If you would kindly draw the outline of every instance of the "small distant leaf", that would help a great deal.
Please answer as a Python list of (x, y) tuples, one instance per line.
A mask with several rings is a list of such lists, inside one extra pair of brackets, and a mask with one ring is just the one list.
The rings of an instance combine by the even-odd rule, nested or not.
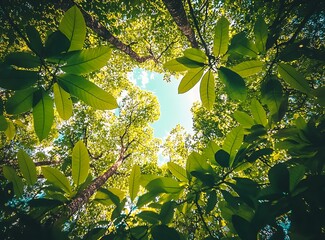
[(215, 100), (216, 95), (215, 94), (215, 85), (213, 73), (209, 70), (208, 70), (202, 78), (202, 80), (200, 86), (200, 95), (202, 103), (203, 106), (209, 110), (211, 110), (213, 107)]
[(229, 50), (236, 53), (244, 56), (248, 56), (254, 58), (258, 55), (257, 54), (258, 51), (255, 45), (252, 41), (248, 40), (244, 32), (242, 32), (237, 34), (232, 38), (231, 43)]
[(263, 68), (264, 63), (258, 60), (250, 60), (252, 61), (248, 61), (240, 63), (239, 64), (232, 67), (230, 69), (237, 73), (242, 77), (245, 78), (258, 73), (262, 71), (262, 66)]
[(51, 129), (53, 122), (54, 116), (53, 105), (53, 101), (51, 97), (43, 90), (39, 90), (38, 92), (35, 92), (34, 97), (34, 101), (38, 100), (36, 104), (33, 109), (34, 128), (37, 135), (40, 141), (46, 138), (48, 135)]
[(67, 64), (60, 68), (64, 71), (64, 72), (77, 75), (89, 73), (100, 69), (106, 65), (108, 60), (109, 60), (111, 53), (111, 48), (106, 46), (102, 46), (100, 47), (78, 51), (77, 51), (71, 56), (67, 59)]
[(189, 48), (191, 49), (186, 49), (184, 52), (184, 56), (189, 59), (193, 61), (201, 63), (205, 63), (207, 59), (207, 58), (204, 52), (199, 49), (195, 48)]
[(151, 211), (143, 211), (139, 213), (138, 212), (137, 217), (138, 217), (151, 224), (157, 224), (159, 221), (159, 214), (155, 212)]
[(237, 122), (238, 122), (244, 127), (249, 127), (249, 128), (255, 124), (254, 120), (251, 116), (244, 112), (240, 111), (235, 111), (233, 115)]
[(256, 46), (259, 51), (259, 52), (264, 53), (266, 48), (266, 44), (268, 36), (268, 27), (264, 20), (261, 16), (259, 16), (254, 26), (254, 30), (255, 40)]
[(158, 193), (177, 193), (181, 191), (182, 189), (182, 188), (177, 181), (171, 178), (165, 177), (162, 177), (155, 179), (150, 182), (146, 185), (146, 189), (151, 192)]
[(280, 74), (284, 81), (285, 81), (293, 88), (302, 92), (310, 95), (311, 93), (311, 89), (309, 86), (309, 85), (302, 74), (298, 72), (291, 66), (287, 64), (281, 63), (279, 63), (278, 66), (278, 70)]
[(226, 86), (226, 91), (228, 95), (232, 98), (236, 100), (240, 100), (244, 101), (246, 98), (247, 94), (247, 90), (246, 88), (244, 79), (239, 75), (233, 71), (229, 69), (224, 67), (220, 67), (219, 72), (219, 76), (222, 81)]
[(137, 195), (140, 188), (140, 180), (141, 174), (140, 167), (138, 165), (134, 165), (131, 172), (129, 179), (129, 192), (131, 200), (132, 201), (134, 200)]
[(117, 103), (114, 97), (110, 94), (100, 88), (93, 83), (80, 76), (68, 74), (58, 76), (58, 84), (71, 94), (77, 97), (84, 102), (89, 105), (97, 109), (104, 110), (114, 109), (114, 108), (118, 107)]
[(180, 83), (178, 88), (178, 92), (179, 94), (184, 93), (190, 90), (191, 89), (198, 83), (202, 76), (204, 71), (204, 67), (197, 69), (189, 70), (186, 74), (182, 79)]
[(151, 234), (153, 238), (153, 239), (158, 240), (164, 240), (168, 239), (173, 240), (179, 240), (181, 239), (179, 233), (173, 228), (171, 228), (165, 225), (155, 225), (151, 230)]
[(56, 107), (57, 110), (60, 116), (63, 120), (67, 120), (71, 117), (73, 109), (73, 107), (71, 97), (69, 93), (68, 93), (56, 83), (53, 86), (54, 99)]
[(38, 80), (39, 76), (37, 71), (17, 70), (10, 68), (5, 68), (1, 69), (0, 67), (0, 87), (10, 90), (20, 90), (25, 89), (35, 84)]
[(22, 179), (18, 176), (16, 172), (12, 167), (8, 166), (3, 166), (3, 174), (5, 178), (9, 181), (13, 183), (14, 192), (15, 194), (18, 198), (22, 196), (23, 192), (23, 184)]
[(71, 187), (69, 181), (66, 176), (65, 176), (57, 169), (50, 167), (42, 167), (42, 172), (45, 178), (56, 187), (71, 195), (72, 191), (71, 192)]
[(36, 167), (34, 163), (27, 153), (20, 149), (18, 152), (17, 156), (18, 158), (18, 164), (21, 172), (29, 185), (33, 185), (36, 181), (37, 180)]
[(229, 163), (230, 157), (229, 153), (221, 149), (222, 150), (217, 151), (215, 154), (215, 159), (218, 164), (222, 167), (229, 167)]
[(227, 52), (228, 48), (229, 40), (229, 22), (226, 18), (222, 16), (217, 22), (216, 26), (215, 31), (213, 46), (213, 52), (215, 56), (223, 55)]
[(23, 90), (17, 91), (14, 94), (14, 95), (9, 98), (6, 103), (6, 110), (8, 114), (18, 114), (23, 113), (28, 111), (32, 108), (33, 104), (33, 98), (34, 92), (38, 89), (34, 88), (28, 88)]
[(6, 119), (3, 115), (0, 115), (0, 131), (5, 131), (8, 127), (8, 123)]
[(186, 71), (193, 68), (200, 68), (204, 66), (204, 64), (197, 62), (191, 60), (185, 57), (181, 57), (169, 61), (164, 64), (164, 68), (168, 69), (169, 70), (177, 72)]
[(258, 100), (254, 99), (253, 99), (251, 103), (251, 112), (255, 120), (258, 124), (262, 124), (263, 126), (267, 126), (267, 122), (268, 124), (266, 113), (263, 107)]
[(59, 31), (55, 31), (49, 35), (45, 43), (45, 56), (47, 57), (51, 57), (59, 54), (68, 50), (70, 46), (70, 42), (68, 38), (61, 32)]
[(16, 130), (14, 125), (12, 121), (7, 121), (8, 123), (8, 125), (5, 131), (5, 135), (6, 135), (8, 141), (11, 141), (14, 137), (16, 133)]
[(181, 181), (187, 182), (188, 181), (186, 171), (185, 169), (175, 163), (171, 162), (169, 162), (167, 163), (168, 169), (175, 177)]
[(72, 176), (74, 183), (78, 186), (83, 183), (86, 179), (88, 175), (89, 171), (89, 164), (90, 160), (87, 149), (83, 142), (80, 139), (75, 145), (73, 149), (72, 156)]
[(27, 26), (26, 28), (26, 32), (28, 40), (29, 40), (28, 47), (35, 53), (39, 56), (41, 56), (42, 55), (43, 47), (42, 41), (39, 32), (34, 28), (36, 27), (31, 26)]
[(229, 153), (230, 157), (229, 162), (229, 166), (231, 167), (233, 163), (235, 157), (243, 141), (244, 135), (244, 131), (242, 127), (240, 126), (238, 126), (230, 131), (226, 137), (223, 144), (223, 150)]
[(26, 52), (15, 52), (8, 54), (5, 58), (5, 63), (9, 65), (14, 65), (20, 67), (29, 68), (33, 68), (37, 67), (41, 65), (41, 62), (39, 58)]
[(60, 23), (59, 28), (60, 31), (68, 38), (71, 43), (69, 50), (70, 51), (81, 50), (86, 36), (86, 26), (85, 21), (81, 12), (78, 8), (77, 6), (72, 6), (69, 10), (65, 12), (64, 16)]

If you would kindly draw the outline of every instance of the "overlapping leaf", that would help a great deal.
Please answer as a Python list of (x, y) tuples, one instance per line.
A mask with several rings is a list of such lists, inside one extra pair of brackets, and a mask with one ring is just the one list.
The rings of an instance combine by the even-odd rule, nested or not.
[(245, 82), (242, 77), (235, 72), (229, 69), (224, 67), (220, 67), (219, 72), (219, 76), (222, 81), (226, 86), (226, 91), (228, 95), (232, 98), (236, 100), (245, 100), (247, 95), (247, 91), (246, 89)]
[(199, 69), (197, 69), (189, 70), (186, 74), (182, 79), (179, 85), (178, 89), (178, 93), (184, 93), (190, 90), (191, 89), (198, 83), (202, 76), (204, 72), (204, 68), (203, 67)]
[(71, 192), (71, 187), (68, 179), (57, 169), (50, 167), (42, 167), (42, 172), (45, 178), (56, 187), (67, 193), (71, 195), (72, 191)]
[(200, 84), (200, 95), (202, 103), (203, 106), (210, 110), (212, 109), (214, 104), (216, 95), (215, 94), (215, 85), (214, 78), (213, 74), (211, 70), (208, 70), (204, 75)]
[(137, 195), (138, 192), (140, 187), (140, 180), (141, 174), (140, 167), (138, 165), (134, 165), (131, 172), (129, 179), (129, 192), (131, 200), (132, 201), (134, 200)]
[(83, 183), (86, 179), (88, 175), (89, 169), (89, 164), (90, 160), (87, 149), (83, 142), (80, 139), (75, 145), (73, 149), (72, 156), (72, 177), (74, 181), (74, 183), (78, 186)]
[(71, 117), (73, 109), (73, 107), (71, 97), (69, 93), (68, 93), (61, 87), (56, 83), (53, 86), (54, 99), (57, 111), (62, 119), (67, 120)]
[(17, 155), (18, 159), (18, 164), (21, 172), (29, 185), (33, 185), (36, 181), (37, 180), (36, 167), (34, 163), (27, 153), (22, 150), (19, 150)]
[(215, 56), (223, 55), (227, 52), (228, 48), (229, 40), (229, 22), (225, 17), (221, 17), (217, 22), (216, 26), (215, 31), (213, 46), (213, 52)]

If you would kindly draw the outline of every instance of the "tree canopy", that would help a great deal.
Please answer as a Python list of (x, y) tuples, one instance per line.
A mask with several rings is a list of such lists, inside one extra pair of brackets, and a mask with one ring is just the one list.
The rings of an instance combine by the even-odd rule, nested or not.
[[(325, 2), (305, 0), (275, 1), (247, 0), (184, 0), (62, 1), (2, 0), (0, 6), (1, 21), (0, 32), (0, 232), (2, 239), (173, 239), (325, 239), (325, 158), (324, 17)], [(128, 80), (128, 75), (135, 67), (163, 74), (167, 85), (172, 75), (180, 79), (178, 93), (183, 94), (199, 84), (200, 102), (193, 104), (193, 134), (188, 134), (182, 126), (176, 125), (165, 139), (155, 138), (151, 124), (159, 119), (159, 103), (154, 93), (142, 89)], [(162, 165), (157, 164), (160, 154), (169, 160)]]

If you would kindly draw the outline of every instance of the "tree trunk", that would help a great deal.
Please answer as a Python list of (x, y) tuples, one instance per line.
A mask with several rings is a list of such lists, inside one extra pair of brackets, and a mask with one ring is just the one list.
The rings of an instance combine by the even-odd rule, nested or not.
[(196, 39), (194, 31), (191, 27), (188, 21), (184, 8), (182, 1), (183, 0), (163, 0), (164, 3), (169, 12), (173, 18), (175, 22), (184, 35), (185, 35), (191, 44), (192, 48), (198, 48), (198, 43)]

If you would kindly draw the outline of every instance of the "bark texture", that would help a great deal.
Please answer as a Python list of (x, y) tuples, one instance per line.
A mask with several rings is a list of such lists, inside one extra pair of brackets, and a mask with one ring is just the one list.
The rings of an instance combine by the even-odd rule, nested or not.
[(186, 15), (182, 0), (163, 0), (164, 3), (169, 12), (173, 18), (175, 22), (184, 35), (185, 35), (191, 44), (192, 48), (198, 48), (198, 43), (196, 39), (194, 31), (190, 25)]

